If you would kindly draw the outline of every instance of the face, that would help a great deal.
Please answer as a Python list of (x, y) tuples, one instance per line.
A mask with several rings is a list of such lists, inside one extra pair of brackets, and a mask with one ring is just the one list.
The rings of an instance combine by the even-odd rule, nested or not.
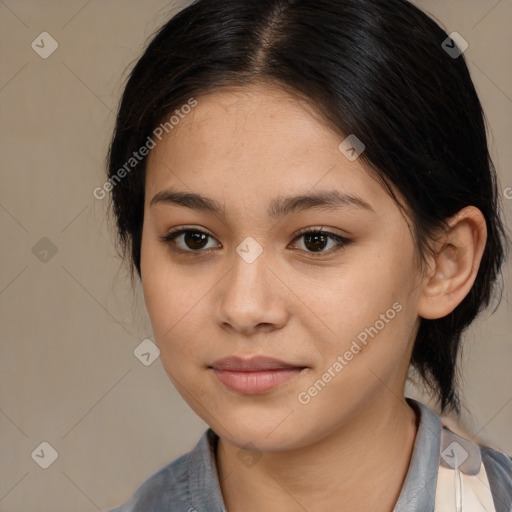
[[(225, 440), (241, 447), (250, 442), (261, 450), (276, 451), (308, 446), (340, 430), (358, 415), (380, 403), (382, 408), (402, 395), (412, 344), (418, 323), (419, 273), (409, 226), (395, 202), (359, 158), (351, 161), (337, 148), (345, 138), (326, 127), (305, 104), (280, 89), (254, 85), (241, 89), (227, 89), (197, 98), (197, 105), (152, 149), (147, 162), (145, 207), (141, 253), (141, 271), (144, 297), (164, 369), (190, 407)], [(277, 361), (255, 360), (260, 356)]]

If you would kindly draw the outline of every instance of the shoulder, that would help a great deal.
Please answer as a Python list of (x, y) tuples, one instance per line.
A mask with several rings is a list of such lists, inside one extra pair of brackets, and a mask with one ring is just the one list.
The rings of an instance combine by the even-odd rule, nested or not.
[(155, 510), (171, 510), (171, 504), (174, 511), (177, 506), (186, 504), (188, 494), (189, 472), (189, 464), (192, 453), (192, 451), (179, 457), (160, 469), (144, 481), (137, 489), (130, 499), (124, 504), (107, 512), (143, 512)]
[(504, 453), (495, 450), (487, 446), (476, 443), (451, 431), (445, 427), (442, 429), (441, 442), (442, 447), (440, 462), (443, 467), (452, 469), (457, 465), (466, 476), (466, 486), (470, 487), (474, 485), (476, 489), (481, 483), (485, 484), (492, 498), (496, 512), (511, 512), (512, 508), (512, 459)]
[(107, 512), (154, 512), (158, 511), (181, 512), (191, 512), (196, 510), (206, 510), (210, 512), (225, 511), (216, 466), (215, 455), (218, 438), (217, 434), (210, 428), (205, 431), (196, 445), (192, 450), (176, 459), (156, 472), (140, 485), (129, 501), (119, 507), (110, 510)]
[(487, 467), (506, 476), (512, 483), (512, 458), (506, 454), (495, 450), (489, 447), (485, 446), (480, 446), (480, 449), (482, 456), (483, 461), (487, 469)]
[(486, 446), (480, 446), (482, 461), (486, 471), (492, 493), (496, 501), (500, 502), (508, 510), (512, 510), (512, 458), (503, 453)]

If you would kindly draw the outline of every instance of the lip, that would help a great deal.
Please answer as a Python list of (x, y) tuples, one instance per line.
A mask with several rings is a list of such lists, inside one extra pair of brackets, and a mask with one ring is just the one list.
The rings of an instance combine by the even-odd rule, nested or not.
[(263, 356), (256, 356), (251, 358), (245, 359), (238, 357), (229, 357), (216, 361), (209, 367), (214, 373), (218, 380), (225, 386), (231, 390), (241, 394), (259, 394), (267, 392), (292, 379), (303, 372), (307, 367), (286, 362), (276, 359)]
[(215, 361), (211, 366), (214, 370), (227, 370), (237, 372), (255, 372), (269, 370), (273, 370), (305, 368), (305, 366), (285, 362), (277, 359), (264, 356), (255, 356), (248, 358), (243, 358), (235, 356), (232, 356)]

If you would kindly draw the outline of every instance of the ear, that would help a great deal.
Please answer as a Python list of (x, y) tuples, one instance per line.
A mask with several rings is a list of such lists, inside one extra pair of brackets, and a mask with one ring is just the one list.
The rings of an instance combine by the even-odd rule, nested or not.
[(422, 283), (422, 290), (418, 306), (418, 315), (423, 318), (430, 319), (436, 319), (444, 317), (453, 311), (469, 292), (475, 281), (487, 240), (487, 230), (485, 218), (479, 209), (473, 206), (468, 206), (461, 210), (447, 221), (448, 229), (442, 232), (436, 239), (434, 243), (434, 253), (430, 261), (429, 270)]

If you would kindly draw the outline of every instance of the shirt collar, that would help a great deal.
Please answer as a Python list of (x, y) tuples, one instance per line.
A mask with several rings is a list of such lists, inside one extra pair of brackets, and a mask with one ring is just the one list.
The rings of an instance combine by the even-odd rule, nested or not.
[[(435, 493), (439, 463), (440, 451), (441, 421), (437, 414), (421, 403), (406, 397), (407, 401), (415, 411), (420, 420), (409, 468), (400, 494), (393, 512), (412, 512), (420, 510), (424, 512), (433, 512), (435, 503)], [(223, 501), (216, 464), (216, 453), (218, 438), (217, 434), (209, 427), (191, 453), (188, 470), (188, 489), (190, 506), (200, 512), (204, 511), (213, 512), (227, 512)]]
[(440, 452), (441, 421), (438, 415), (421, 403), (406, 397), (407, 402), (411, 405), (419, 417), (419, 425), (408, 471), (400, 494), (393, 512), (412, 512), (420, 510), (424, 512), (433, 512), (435, 504), (435, 494), (439, 464)]
[(208, 428), (192, 451), (189, 461), (188, 472), (188, 485), (189, 501), (191, 505), (191, 510), (214, 512), (227, 512), (222, 497), (216, 463), (216, 450), (219, 437), (211, 428)]

